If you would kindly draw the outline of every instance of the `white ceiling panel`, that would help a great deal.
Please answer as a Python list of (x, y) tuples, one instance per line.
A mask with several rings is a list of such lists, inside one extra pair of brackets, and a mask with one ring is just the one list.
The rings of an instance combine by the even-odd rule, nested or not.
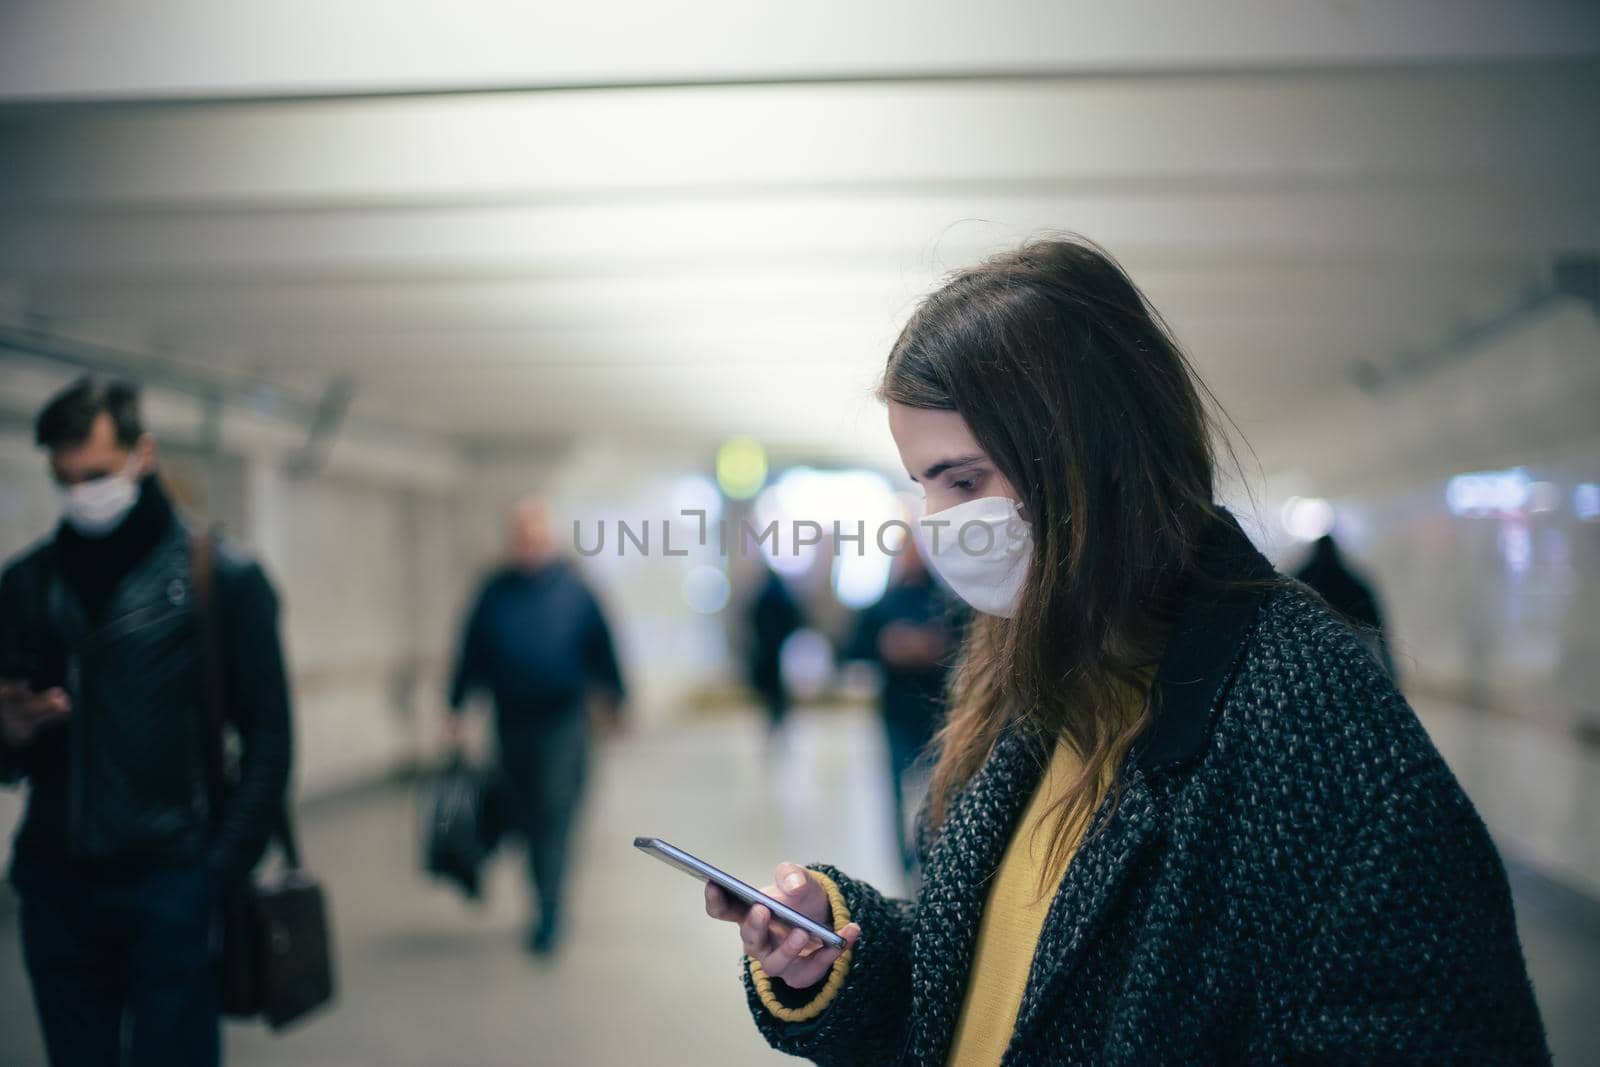
[[(1112, 76), (742, 85), (326, 99), (0, 107), (0, 319), (63, 339), (108, 343), (189, 374), (247, 375), (314, 395), (337, 378), (355, 381), (357, 413), (485, 448), (602, 436), (704, 451), (730, 433), (756, 433), (787, 455), (884, 458), (888, 442), (870, 390), (889, 344), (916, 301), (948, 271), (1043, 231), (1077, 230), (1108, 245), (1146, 288), (1246, 433), (1300, 464), (1319, 454), (1304, 442), (1307, 409), (1365, 411), (1355, 367), (1390, 362), (1514, 306), (1547, 283), (1555, 255), (1600, 249), (1600, 64), (1556, 62), (1174, 72), (1172, 65)], [(1551, 403), (1572, 404), (1555, 375), (1542, 376)]]

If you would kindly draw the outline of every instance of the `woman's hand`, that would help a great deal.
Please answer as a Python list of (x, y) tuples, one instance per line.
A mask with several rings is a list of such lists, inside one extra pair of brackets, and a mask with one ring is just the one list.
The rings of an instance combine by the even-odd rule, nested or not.
[[(750, 906), (731, 898), (714, 884), (706, 883), (706, 910), (709, 916), (738, 924), (745, 953), (760, 964), (763, 972), (795, 989), (805, 989), (824, 978), (842, 950), (824, 947), (815, 937), (774, 919), (769, 909), (761, 904)], [(831, 911), (825, 890), (811, 872), (790, 862), (778, 866), (773, 884), (761, 891), (823, 925), (831, 925)], [(839, 932), (849, 947), (860, 937), (860, 927), (852, 921)]]

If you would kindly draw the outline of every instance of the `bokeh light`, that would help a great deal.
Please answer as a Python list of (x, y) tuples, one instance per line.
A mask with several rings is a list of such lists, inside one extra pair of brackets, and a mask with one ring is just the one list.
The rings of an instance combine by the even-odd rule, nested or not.
[(759, 441), (748, 437), (736, 437), (725, 441), (718, 450), (716, 462), (717, 482), (728, 497), (738, 500), (746, 500), (756, 495), (765, 483), (768, 470), (767, 453)]
[(1327, 500), (1320, 498), (1295, 496), (1284, 503), (1281, 517), (1283, 528), (1292, 537), (1301, 541), (1313, 541), (1331, 532), (1335, 518), (1334, 508)]
[(728, 578), (720, 568), (702, 563), (689, 569), (682, 580), (682, 592), (684, 600), (691, 610), (699, 614), (708, 615), (720, 612), (728, 603), (731, 589)]

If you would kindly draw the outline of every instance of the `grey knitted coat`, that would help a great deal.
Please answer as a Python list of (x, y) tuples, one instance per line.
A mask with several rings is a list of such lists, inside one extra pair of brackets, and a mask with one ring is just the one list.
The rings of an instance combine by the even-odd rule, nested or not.
[[(1549, 1056), (1518, 941), (1504, 868), (1478, 816), (1404, 700), (1356, 636), (1311, 593), (1279, 576), (1232, 526), (1212, 544), (1213, 570), (1250, 583), (1244, 591), (1188, 598), (1157, 674), (1159, 718), (1126, 759), (1120, 804), (1103, 805), (1049, 908), (1005, 1062), (1007, 1067), (1082, 1064), (1284, 1063), (1545, 1063)], [(764, 1008), (744, 973), (757, 1026), (774, 1047), (824, 1065), (943, 1065), (948, 1054), (990, 876), (1041, 773), (1038, 754), (1013, 735), (1001, 741), (927, 844), (922, 890), (915, 901), (892, 899), (824, 864), (862, 930), (844, 986), (830, 1007), (808, 1023), (782, 1023)], [(788, 991), (783, 1000), (803, 1003), (806, 991)]]

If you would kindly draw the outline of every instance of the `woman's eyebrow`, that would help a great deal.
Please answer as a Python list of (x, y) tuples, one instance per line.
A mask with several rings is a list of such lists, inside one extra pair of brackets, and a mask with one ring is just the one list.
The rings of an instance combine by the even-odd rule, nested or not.
[(942, 460), (926, 469), (919, 480), (917, 475), (907, 473), (913, 482), (919, 482), (924, 479), (932, 479), (950, 469), (967, 465), (985, 459), (981, 454), (972, 454)]

